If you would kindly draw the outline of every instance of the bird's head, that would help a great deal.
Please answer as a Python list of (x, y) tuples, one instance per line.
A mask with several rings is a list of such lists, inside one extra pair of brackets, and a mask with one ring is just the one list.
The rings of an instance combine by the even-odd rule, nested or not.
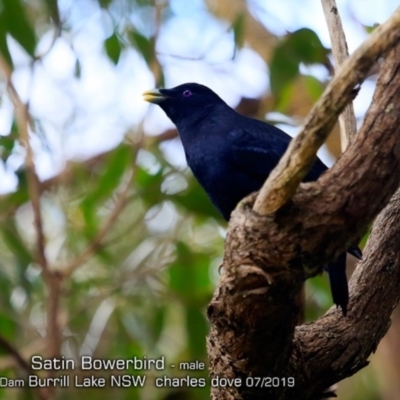
[(160, 89), (150, 90), (143, 93), (144, 100), (153, 103), (158, 104), (172, 121), (179, 127), (180, 124), (185, 123), (203, 116), (209, 110), (219, 104), (225, 104), (219, 96), (206, 86), (195, 83), (186, 83), (170, 89)]

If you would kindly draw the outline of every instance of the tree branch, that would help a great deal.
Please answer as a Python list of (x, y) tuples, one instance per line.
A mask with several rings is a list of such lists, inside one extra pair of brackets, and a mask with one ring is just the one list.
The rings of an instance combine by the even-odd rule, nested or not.
[[(45, 238), (42, 219), (40, 202), (41, 192), (41, 185), (36, 170), (34, 159), (34, 155), (30, 140), (28, 128), (29, 124), (28, 104), (24, 104), (19, 95), (12, 82), (12, 70), (0, 53), (0, 68), (3, 72), (6, 79), (8, 91), (15, 110), (15, 116), (19, 128), (21, 141), (24, 145), (26, 152), (25, 163), (27, 171), (27, 177), (29, 197), (31, 202), (33, 211), (36, 236), (36, 259), (42, 270), (44, 280), (46, 284), (48, 292), (47, 310), (47, 318), (46, 335), (48, 342), (48, 346), (47, 350), (49, 358), (58, 357), (60, 350), (62, 339), (62, 332), (59, 319), (59, 310), (61, 290), (62, 278), (57, 272), (50, 269), (48, 263), (45, 252)], [(55, 388), (46, 388), (46, 395), (50, 397)], [(54, 376), (54, 371), (49, 371), (50, 376)]]
[(19, 366), (24, 370), (29, 373), (33, 373), (33, 371), (30, 365), (29, 365), (18, 351), (18, 350), (13, 347), (1, 334), (0, 337), (0, 345), (5, 351), (11, 355)]
[(277, 166), (272, 172), (264, 184), (254, 205), (254, 211), (261, 215), (267, 215), (278, 210), (292, 198), (300, 183), (306, 175), (315, 160), (317, 150), (323, 143), (330, 132), (338, 116), (342, 111), (344, 107), (353, 97), (354, 88), (364, 80), (373, 63), (385, 52), (392, 48), (400, 39), (400, 8), (398, 8), (391, 18), (373, 32), (368, 38), (341, 67), (338, 73), (327, 87), (322, 97), (314, 107), (306, 121), (299, 135), (291, 141), (288, 149)]
[[(389, 311), (380, 313), (378, 308), (366, 308), (370, 295), (362, 296), (370, 290), (381, 298), (374, 301), (375, 307), (384, 296), (385, 285), (378, 282), (375, 287), (374, 279), (355, 276), (352, 282), (348, 318), (344, 318), (340, 311), (331, 311), (315, 323), (315, 331), (303, 326), (295, 332), (299, 309), (296, 299), (304, 280), (322, 270), (322, 266), (339, 255), (360, 237), (397, 189), (400, 182), (400, 46), (391, 52), (382, 66), (373, 100), (361, 129), (346, 152), (333, 167), (316, 182), (301, 185), (290, 203), (273, 215), (260, 216), (253, 211), (256, 193), (243, 200), (232, 215), (228, 232), (221, 280), (207, 311), (212, 325), (207, 344), (212, 377), (240, 378), (244, 384), (240, 387), (212, 388), (212, 399), (313, 399), (321, 398), (322, 391), (335, 382), (365, 366), (366, 359), (387, 328)], [(289, 388), (280, 381), (279, 387), (245, 386), (248, 376), (263, 377), (295, 378), (296, 386)], [(376, 251), (376, 241), (372, 238), (362, 268), (369, 269), (377, 260), (372, 257), (372, 251)], [(360, 327), (368, 320), (366, 332), (362, 334), (365, 350), (359, 358), (359, 346), (350, 340), (361, 336)], [(376, 268), (392, 270), (398, 264), (385, 258)], [(398, 300), (397, 295), (388, 298), (390, 311)], [(335, 352), (336, 341), (342, 341), (341, 352)], [(377, 324), (376, 330), (367, 330), (370, 323)], [(392, 250), (388, 254), (394, 259), (397, 253)], [(349, 329), (349, 337), (345, 336), (343, 328)], [(321, 384), (315, 382), (315, 376), (321, 377)], [(330, 330), (337, 323), (337, 330)], [(382, 220), (381, 227), (388, 221)], [(359, 330), (352, 330), (355, 324)], [(322, 351), (318, 351), (321, 341)]]
[(37, 239), (37, 261), (46, 276), (48, 272), (48, 267), (45, 252), (45, 241), (43, 229), (43, 224), (41, 215), (40, 200), (40, 182), (37, 175), (34, 160), (34, 156), (30, 141), (28, 129), (29, 121), (28, 106), (23, 103), (16, 90), (12, 82), (12, 71), (1, 54), (0, 55), (0, 68), (5, 76), (9, 94), (15, 110), (15, 115), (20, 132), (20, 138), (26, 150), (25, 164), (26, 164), (28, 180), (28, 188), (34, 216), (34, 222)]
[[(19, 351), (10, 344), (7, 339), (0, 335), (0, 347), (2, 347), (6, 352), (12, 356), (16, 363), (21, 368), (26, 372), (29, 374), (35, 375), (35, 373), (32, 369), (32, 368), (26, 361), (19, 352)], [(43, 392), (42, 388), (37, 388), (36, 391), (40, 400), (47, 400), (47, 399), (44, 392)]]
[(69, 262), (66, 266), (62, 266), (58, 268), (63, 276), (68, 276), (77, 268), (87, 261), (92, 254), (101, 247), (104, 239), (109, 232), (121, 213), (125, 207), (127, 202), (127, 196), (132, 186), (134, 179), (135, 175), (135, 171), (133, 169), (124, 189), (118, 195), (117, 199), (116, 199), (114, 208), (108, 217), (106, 221), (95, 237), (84, 251), (74, 259)]
[[(336, 4), (336, 0), (321, 0), (331, 40), (332, 44), (332, 51), (335, 63), (335, 68), (336, 74), (339, 69), (340, 65), (348, 58), (349, 54), (345, 35), (341, 21), (339, 12)], [(339, 118), (341, 141), (341, 147), (343, 153), (356, 133), (356, 121), (352, 102), (348, 103)]]
[(128, 196), (129, 191), (130, 191), (136, 175), (136, 161), (137, 155), (143, 144), (144, 137), (142, 123), (139, 128), (139, 137), (133, 148), (133, 166), (128, 179), (124, 188), (117, 196), (114, 208), (111, 212), (102, 228), (99, 231), (93, 240), (83, 252), (73, 260), (69, 262), (66, 266), (58, 268), (64, 276), (69, 276), (72, 272), (86, 261), (96, 250), (100, 248), (105, 237), (112, 227), (127, 204)]
[(297, 327), (294, 341), (294, 350), (291, 361), (293, 369), (304, 372), (296, 383), (296, 390), (304, 392), (303, 399), (310, 399), (315, 398), (315, 393), (321, 392), (332, 384), (354, 374), (368, 364), (368, 358), (376, 349), (380, 341), (386, 333), (390, 326), (390, 317), (400, 298), (400, 248), (397, 241), (400, 236), (400, 191), (397, 191), (375, 222), (367, 245), (364, 251), (364, 256), (353, 274), (350, 284), (351, 297), (349, 314), (347, 318), (342, 318), (335, 312), (331, 311), (314, 323)]

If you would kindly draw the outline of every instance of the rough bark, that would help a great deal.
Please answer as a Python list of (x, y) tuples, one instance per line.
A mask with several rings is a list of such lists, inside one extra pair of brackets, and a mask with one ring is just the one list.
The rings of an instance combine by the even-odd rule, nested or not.
[[(367, 359), (387, 330), (390, 323), (390, 313), (399, 300), (400, 286), (399, 246), (396, 240), (399, 236), (400, 195), (396, 195), (377, 220), (365, 251), (363, 261), (358, 267), (351, 281), (349, 312), (346, 318), (338, 311), (332, 310), (314, 323), (296, 328), (299, 311), (295, 300), (305, 279), (322, 271), (323, 264), (337, 256), (358, 240), (393, 195), (400, 183), (400, 56), (400, 49), (394, 49), (383, 65), (372, 104), (361, 129), (347, 151), (336, 164), (315, 183), (302, 184), (290, 202), (276, 213), (265, 216), (257, 215), (252, 208), (256, 195), (250, 196), (242, 202), (232, 216), (227, 237), (221, 280), (208, 310), (211, 327), (208, 343), (211, 377), (239, 378), (228, 387), (212, 386), (212, 399), (319, 399), (330, 385), (356, 372), (367, 364)], [(278, 387), (264, 387), (270, 382), (264, 379), (247, 381), (252, 387), (246, 384), (247, 377), (280, 378)], [(288, 387), (288, 377), (294, 377), (295, 387)]]
[(352, 375), (368, 364), (367, 360), (370, 354), (375, 351), (380, 341), (387, 331), (390, 325), (390, 317), (393, 310), (400, 300), (400, 250), (399, 246), (400, 228), (400, 191), (397, 191), (388, 204), (376, 220), (367, 245), (364, 251), (363, 261), (357, 266), (350, 283), (351, 298), (349, 307), (350, 311), (347, 318), (341, 318), (337, 312), (331, 311), (314, 323), (297, 327), (295, 332), (294, 349), (290, 363), (290, 368), (301, 371), (296, 382), (296, 389), (303, 395), (295, 398), (304, 399), (314, 399), (325, 388), (340, 380)]

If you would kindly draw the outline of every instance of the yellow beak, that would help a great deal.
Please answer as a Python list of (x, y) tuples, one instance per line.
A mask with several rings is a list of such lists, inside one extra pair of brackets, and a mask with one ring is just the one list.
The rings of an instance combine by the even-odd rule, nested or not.
[(144, 100), (151, 103), (157, 104), (163, 101), (167, 98), (167, 96), (163, 94), (158, 90), (156, 89), (152, 89), (154, 90), (149, 90), (144, 92), (143, 95)]

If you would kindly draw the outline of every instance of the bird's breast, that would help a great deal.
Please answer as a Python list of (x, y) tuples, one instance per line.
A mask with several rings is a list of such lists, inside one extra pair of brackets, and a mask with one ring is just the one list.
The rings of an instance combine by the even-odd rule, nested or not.
[(187, 162), (194, 175), (207, 194), (223, 216), (227, 221), (231, 213), (238, 203), (246, 196), (259, 188), (259, 184), (248, 177), (243, 175), (242, 171), (238, 169), (228, 153), (219, 151), (214, 153), (211, 148), (206, 152), (196, 152), (193, 154), (187, 154)]

